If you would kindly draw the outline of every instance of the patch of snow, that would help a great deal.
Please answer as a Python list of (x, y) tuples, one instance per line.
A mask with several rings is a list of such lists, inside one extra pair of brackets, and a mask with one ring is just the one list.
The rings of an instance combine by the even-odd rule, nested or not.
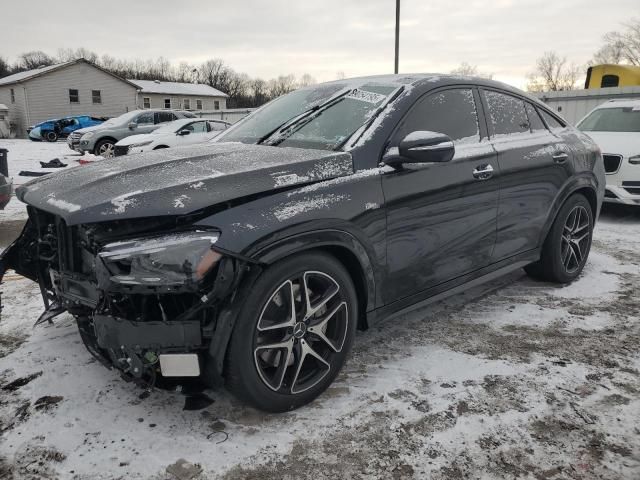
[(79, 210), (83, 207), (81, 205), (77, 205), (60, 199), (56, 199), (55, 197), (51, 197), (47, 199), (47, 203), (61, 210), (69, 212), (74, 212)]
[(305, 175), (300, 175), (293, 173), (288, 174), (277, 174), (271, 175), (274, 179), (275, 184), (273, 185), (277, 188), (289, 185), (294, 185), (299, 183), (303, 183), (307, 182), (311, 180), (311, 178)]
[(290, 202), (283, 205), (272, 211), (277, 220), (281, 222), (311, 211), (326, 208), (335, 203), (342, 201), (347, 198), (347, 195), (339, 194), (328, 194), (311, 198), (307, 198)]
[(113, 210), (117, 213), (124, 213), (129, 206), (135, 205), (136, 200), (129, 197), (131, 197), (143, 193), (142, 189), (136, 191), (121, 195), (116, 197), (111, 200), (111, 204), (115, 207), (117, 207)]
[(180, 196), (174, 199), (174, 203), (173, 204), (175, 208), (185, 208), (185, 204), (184, 202), (190, 198), (186, 195), (180, 195)]
[(200, 181), (190, 185), (189, 188), (197, 190), (202, 188), (205, 186), (204, 182)]

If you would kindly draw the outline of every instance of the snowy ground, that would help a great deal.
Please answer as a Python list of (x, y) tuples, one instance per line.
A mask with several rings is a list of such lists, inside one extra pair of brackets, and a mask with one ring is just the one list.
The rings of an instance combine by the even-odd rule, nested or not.
[[(353, 354), (335, 384), (312, 405), (284, 415), (266, 415), (241, 405), (223, 391), (206, 393), (216, 401), (201, 411), (183, 410), (184, 397), (178, 392), (155, 391), (149, 396), (97, 363), (84, 348), (70, 316), (61, 316), (54, 325), (30, 328), (42, 309), (36, 285), (10, 274), (2, 288), (5, 306), (0, 327), (0, 479), (12, 472), (16, 478), (170, 478), (164, 468), (181, 458), (200, 464), (205, 472), (198, 478), (243, 479), (427, 478), (640, 479), (640, 247), (640, 209), (606, 208), (597, 229), (590, 261), (578, 282), (564, 287), (531, 281), (520, 272), (405, 316), (389, 319), (371, 330), (359, 334)], [(0, 231), (8, 223), (0, 215)]]
[[(69, 149), (65, 140), (54, 143), (42, 142), (34, 142), (23, 139), (0, 139), (0, 148), (8, 148), (9, 174), (13, 178), (14, 188), (31, 180), (35, 177), (22, 176), (18, 174), (23, 171), (56, 173), (66, 168), (48, 169), (42, 168), (39, 162), (48, 162), (56, 157), (69, 168), (78, 166), (77, 160), (81, 158), (80, 154)], [(0, 221), (26, 219), (27, 215), (23, 204), (13, 198), (4, 210), (0, 210)]]

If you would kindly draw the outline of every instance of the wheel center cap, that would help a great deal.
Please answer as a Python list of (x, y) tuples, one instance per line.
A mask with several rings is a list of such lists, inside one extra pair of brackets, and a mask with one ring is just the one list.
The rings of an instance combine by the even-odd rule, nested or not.
[(302, 322), (298, 322), (294, 327), (293, 332), (293, 336), (298, 339), (302, 338), (306, 333), (307, 329), (306, 323)]

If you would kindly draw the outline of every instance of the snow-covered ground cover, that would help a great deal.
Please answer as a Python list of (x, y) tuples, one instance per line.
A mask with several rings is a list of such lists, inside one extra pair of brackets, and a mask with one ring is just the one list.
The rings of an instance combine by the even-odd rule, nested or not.
[[(0, 148), (8, 149), (9, 175), (13, 178), (14, 188), (33, 179), (34, 177), (22, 176), (18, 174), (23, 171), (55, 173), (79, 165), (77, 160), (81, 158), (80, 154), (71, 150), (67, 145), (66, 141), (59, 141), (54, 143), (44, 142), (34, 142), (24, 139), (0, 139)], [(4, 210), (0, 210), (0, 222), (4, 220), (19, 220), (27, 218), (25, 206), (14, 197)], [(68, 165), (64, 168), (49, 169), (42, 168), (39, 162), (48, 162), (56, 157), (63, 163)]]
[(150, 395), (97, 363), (83, 347), (72, 318), (64, 314), (52, 325), (30, 328), (43, 309), (37, 286), (11, 273), (2, 288), (5, 307), (0, 322), (0, 479), (13, 473), (16, 478), (51, 478), (102, 479), (172, 478), (164, 469), (181, 458), (202, 465), (201, 479), (334, 479), (338, 478), (421, 479), (505, 478), (640, 479), (640, 209), (606, 208), (597, 228), (589, 263), (579, 281), (564, 287), (532, 281), (519, 272), (434, 305), (388, 320), (358, 335), (352, 357), (334, 385), (312, 405), (284, 415), (267, 415), (242, 405), (223, 391), (205, 392), (215, 402), (201, 410), (185, 410), (185, 397), (179, 392), (153, 391)]

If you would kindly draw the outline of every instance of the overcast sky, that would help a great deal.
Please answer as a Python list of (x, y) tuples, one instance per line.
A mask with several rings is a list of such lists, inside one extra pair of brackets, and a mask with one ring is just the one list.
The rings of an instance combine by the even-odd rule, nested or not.
[[(338, 71), (350, 76), (393, 72), (395, 0), (270, 0), (266, 1), (160, 0), (145, 1), (59, 2), (32, 0), (1, 0), (0, 55), (13, 62), (19, 53), (30, 50), (42, 50), (54, 55), (58, 47), (73, 48), (83, 46), (98, 53), (131, 59), (163, 56), (174, 62), (199, 62), (212, 57), (222, 58), (237, 71), (267, 79), (282, 74), (310, 73), (320, 81), (335, 79)], [(503, 81), (522, 87), (537, 58), (546, 50), (554, 50), (578, 63), (586, 63), (600, 44), (602, 35), (633, 16), (640, 16), (640, 0), (402, 0), (400, 72), (448, 72), (463, 62), (467, 62)]]

